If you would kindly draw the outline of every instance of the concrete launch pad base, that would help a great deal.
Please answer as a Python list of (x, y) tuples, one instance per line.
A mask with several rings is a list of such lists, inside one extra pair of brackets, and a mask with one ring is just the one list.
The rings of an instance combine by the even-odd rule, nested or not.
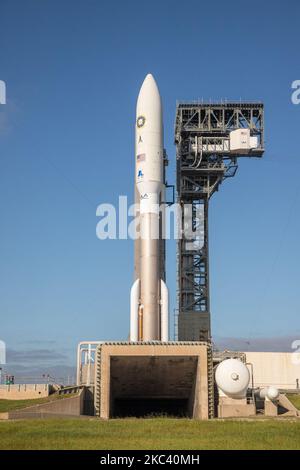
[(218, 418), (249, 417), (255, 417), (256, 413), (255, 403), (247, 403), (247, 398), (239, 399), (234, 399), (227, 397), (219, 397), (218, 410)]
[(187, 416), (199, 419), (207, 419), (211, 416), (213, 404), (211, 347), (209, 343), (203, 342), (174, 342), (162, 343), (158, 342), (142, 343), (127, 343), (103, 343), (98, 346), (96, 356), (95, 389), (95, 409), (98, 416), (103, 419), (130, 416), (145, 416), (151, 414), (169, 414), (177, 416)]

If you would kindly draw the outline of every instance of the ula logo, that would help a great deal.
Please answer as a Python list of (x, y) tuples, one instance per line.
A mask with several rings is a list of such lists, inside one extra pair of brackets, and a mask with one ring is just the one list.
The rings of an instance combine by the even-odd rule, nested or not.
[(6, 103), (6, 85), (4, 81), (0, 80), (0, 104), (5, 105)]
[(294, 91), (291, 96), (291, 100), (293, 104), (298, 105), (300, 104), (300, 80), (295, 80), (294, 82), (293, 80), (291, 87)]

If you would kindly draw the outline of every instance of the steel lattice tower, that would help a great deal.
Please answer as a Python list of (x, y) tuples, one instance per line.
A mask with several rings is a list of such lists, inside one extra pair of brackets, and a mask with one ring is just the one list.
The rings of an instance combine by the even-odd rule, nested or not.
[(264, 150), (264, 109), (262, 103), (225, 102), (216, 104), (199, 102), (195, 103), (183, 102), (177, 104), (175, 127), (177, 186), (177, 203), (181, 205), (182, 229), (182, 235), (177, 244), (177, 304), (178, 326), (178, 340), (183, 341), (210, 340), (209, 254), (208, 213), (210, 197), (218, 190), (221, 183), (227, 178), (235, 175), (237, 168), (237, 159), (242, 156), (253, 157), (262, 157)]

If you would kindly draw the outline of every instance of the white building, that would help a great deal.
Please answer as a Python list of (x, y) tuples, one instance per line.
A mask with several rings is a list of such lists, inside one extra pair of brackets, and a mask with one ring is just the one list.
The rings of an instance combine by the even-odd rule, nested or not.
[[(281, 389), (300, 389), (300, 354), (295, 352), (294, 353), (280, 352), (245, 352), (246, 358), (246, 362), (253, 365), (253, 370), (254, 386), (257, 387), (274, 386)], [(251, 366), (249, 366), (250, 371), (251, 373)]]

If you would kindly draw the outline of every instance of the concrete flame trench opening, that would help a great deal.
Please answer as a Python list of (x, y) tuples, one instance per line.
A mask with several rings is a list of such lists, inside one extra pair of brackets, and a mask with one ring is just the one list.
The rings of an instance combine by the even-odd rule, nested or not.
[(180, 416), (192, 416), (195, 392), (197, 365), (198, 357), (175, 357), (169, 356), (163, 357), (159, 356), (147, 357), (130, 356), (128, 357), (117, 356), (111, 358), (111, 386), (110, 390), (111, 416), (114, 417), (136, 416), (141, 417), (153, 413), (165, 413)]
[(141, 417), (153, 414), (165, 414), (175, 416), (186, 416), (201, 419), (207, 419), (209, 415), (210, 402), (213, 398), (209, 392), (209, 356), (210, 346), (206, 343), (108, 343), (100, 345), (97, 350), (96, 369), (95, 404), (96, 414), (103, 419), (128, 416)]

